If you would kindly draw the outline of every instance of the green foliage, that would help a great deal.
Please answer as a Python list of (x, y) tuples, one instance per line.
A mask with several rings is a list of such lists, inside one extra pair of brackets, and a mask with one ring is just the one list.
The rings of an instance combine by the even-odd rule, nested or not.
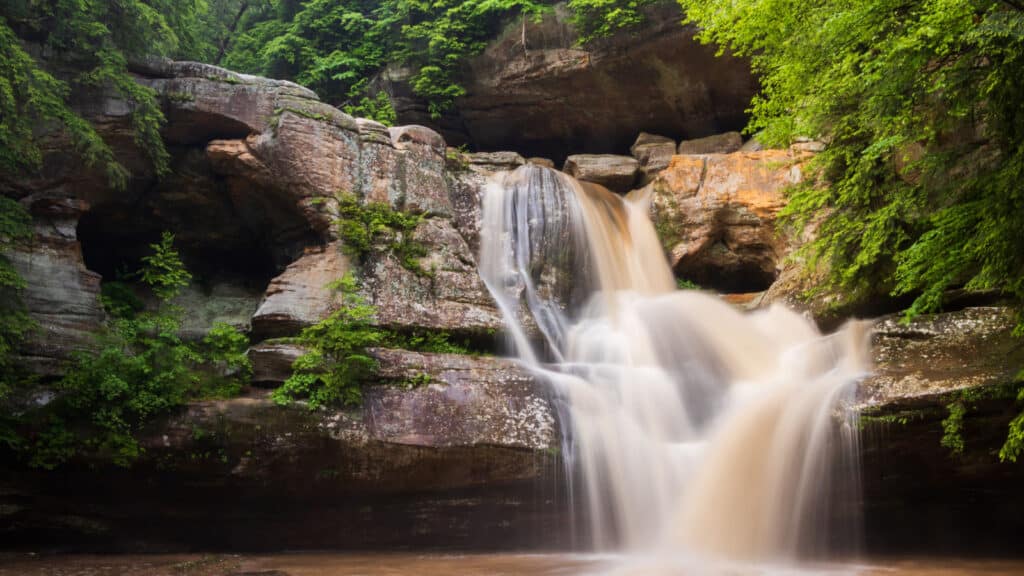
[(574, 13), (573, 21), (579, 31), (580, 36), (579, 43), (586, 43), (598, 38), (608, 36), (621, 29), (634, 27), (645, 21), (641, 11), (643, 7), (661, 1), (659, 0), (569, 0), (568, 6)]
[(467, 340), (460, 343), (453, 342), (449, 333), (444, 331), (413, 331), (411, 332), (388, 332), (385, 337), (384, 346), (423, 352), (468, 355), (481, 355), (478, 351), (474, 350)]
[[(13, 266), (7, 255), (18, 243), (26, 241), (31, 237), (31, 219), (26, 210), (18, 203), (10, 199), (0, 196), (0, 408), (4, 406), (7, 399), (18, 387), (25, 384), (25, 374), (15, 365), (13, 356), (18, 346), (36, 325), (28, 315), (20, 295), (26, 283)], [(21, 443), (16, 430), (16, 422), (5, 409), (0, 409), (0, 444), (15, 448)]]
[[(330, 405), (355, 406), (362, 402), (362, 387), (377, 376), (378, 363), (366, 350), (371, 347), (396, 348), (423, 352), (474, 355), (467, 341), (461, 344), (453, 343), (448, 333), (431, 331), (398, 332), (373, 325), (372, 321), (376, 311), (358, 293), (359, 287), (355, 277), (350, 273), (329, 285), (339, 296), (339, 309), (317, 324), (303, 330), (295, 341), (307, 351), (292, 363), (293, 373), (271, 396), (278, 404), (285, 405), (303, 398), (311, 410)], [(430, 383), (429, 374), (422, 373), (397, 384), (407, 389)]]
[(962, 434), (962, 428), (964, 416), (966, 412), (966, 407), (962, 401), (956, 401), (947, 405), (948, 415), (942, 422), (944, 434), (940, 441), (941, 446), (949, 449), (952, 455), (956, 456), (963, 455), (965, 444)]
[[(202, 2), (165, 0), (115, 0), (107, 2), (90, 2), (79, 0), (1, 0), (0, 8), (0, 115), (6, 120), (0, 124), (0, 169), (13, 173), (37, 170), (42, 158), (41, 141), (53, 135), (54, 128), (64, 131), (78, 155), (89, 165), (104, 171), (112, 185), (119, 188), (126, 184), (128, 172), (90, 124), (67, 105), (72, 90), (110, 90), (132, 107), (131, 122), (135, 141), (148, 154), (158, 175), (167, 172), (169, 158), (158, 131), (164, 119), (153, 90), (137, 83), (128, 72), (128, 59), (174, 54), (192, 50), (197, 40), (193, 35)], [(46, 54), (46, 70), (31, 53)], [(62, 79), (57, 79), (52, 70), (61, 70)]]
[(18, 244), (31, 238), (31, 219), (27, 212), (19, 203), (4, 197), (0, 197), (0, 402), (4, 399), (14, 384), (14, 368), (11, 362), (11, 357), (17, 346), (34, 326), (25, 309), (20, 297), (21, 292), (25, 286), (24, 281), (13, 266), (6, 254)]
[(174, 236), (169, 232), (165, 231), (162, 235), (161, 243), (149, 245), (153, 253), (142, 258), (143, 265), (140, 271), (142, 281), (151, 287), (156, 296), (166, 302), (176, 297), (190, 282), (193, 276), (186, 270), (178, 252), (173, 248)]
[(421, 276), (432, 277), (432, 272), (423, 268), (418, 260), (428, 254), (426, 247), (413, 238), (415, 229), (423, 220), (423, 216), (392, 210), (386, 203), (376, 203), (362, 204), (353, 194), (342, 194), (338, 196), (339, 210), (337, 224), (344, 251), (362, 262), (376, 249), (383, 248), (395, 256), (403, 267)]
[(826, 288), (840, 288), (852, 300), (880, 291), (917, 296), (907, 315), (939, 309), (945, 289), (959, 285), (971, 290), (999, 290), (1024, 300), (1024, 195), (1019, 184), (1024, 171), (1024, 10), (1016, 3), (987, 0), (858, 0), (853, 2), (753, 0), (725, 3), (714, 0), (680, 0), (690, 20), (702, 27), (702, 38), (751, 58), (763, 88), (752, 104), (749, 132), (762, 131), (766, 144), (785, 144), (802, 135), (826, 140), (829, 147), (812, 161), (812, 171), (830, 184), (808, 184), (794, 191), (784, 215), (797, 226), (820, 220), (816, 240), (804, 249), (811, 267), (821, 264), (830, 272)]
[(202, 351), (206, 362), (222, 367), (224, 371), (235, 375), (244, 381), (248, 381), (252, 371), (252, 366), (247, 354), (249, 339), (235, 327), (222, 322), (216, 322), (202, 341)]
[(689, 279), (681, 278), (677, 278), (677, 288), (681, 290), (699, 290), (702, 288), (697, 284)]
[[(1009, 430), (1007, 438), (999, 453), (1000, 460), (1004, 462), (1016, 462), (1022, 451), (1024, 451), (1024, 411), (1015, 417), (1009, 425)], [(1017, 402), (1024, 402), (1024, 387), (1018, 391)], [(1021, 371), (1016, 377), (1017, 381), (1024, 382), (1024, 371)]]
[[(818, 138), (829, 144), (809, 165), (815, 179), (794, 190), (783, 214), (788, 224), (800, 228), (815, 221), (817, 238), (801, 251), (811, 269), (827, 270), (827, 280), (818, 290), (836, 290), (849, 302), (880, 293), (915, 296), (906, 317), (940, 309), (947, 289), (960, 286), (969, 291), (998, 291), (1024, 303), (1024, 147), (1024, 4), (997, 0), (892, 0), (820, 1), (744, 0), (726, 3), (715, 0), (679, 0), (690, 20), (702, 28), (702, 38), (751, 58), (763, 88), (752, 104), (749, 132), (763, 131), (760, 137), (767, 145), (787, 144), (800, 135)], [(964, 406), (955, 404), (946, 420), (943, 443), (955, 452), (963, 449), (959, 428)], [(1002, 459), (1017, 456), (1024, 418), (1013, 422)], [(1024, 336), (1024, 314), (1014, 333)]]
[(377, 121), (386, 126), (394, 126), (397, 122), (397, 114), (392, 105), (389, 97), (386, 92), (379, 92), (374, 97), (366, 96), (361, 96), (357, 104), (348, 104), (344, 106), (344, 111), (353, 116), (372, 119)]
[(340, 308), (324, 320), (303, 330), (297, 341), (308, 351), (293, 362), (294, 374), (272, 393), (272, 398), (279, 404), (286, 405), (296, 399), (306, 399), (311, 410), (331, 404), (356, 405), (362, 401), (361, 386), (377, 372), (377, 361), (367, 354), (366, 348), (378, 345), (383, 341), (385, 334), (370, 323), (375, 312), (358, 294), (358, 284), (350, 273), (334, 284), (340, 299)]
[(408, 390), (429, 385), (433, 379), (430, 374), (423, 372), (419, 372), (414, 375), (405, 379), (402, 383), (402, 387)]
[(161, 301), (157, 311), (146, 311), (130, 286), (119, 282), (107, 283), (100, 298), (111, 317), (109, 329), (99, 337), (95, 351), (78, 352), (65, 376), (54, 385), (56, 399), (36, 414), (29, 413), (22, 425), (28, 432), (20, 447), (28, 454), (30, 466), (52, 469), (77, 453), (94, 454), (126, 467), (143, 452), (135, 436), (146, 423), (191, 399), (237, 393), (241, 382), (247, 381), (251, 369), (245, 355), (249, 340), (230, 326), (218, 324), (198, 346), (184, 341), (179, 336), (182, 310), (169, 302), (191, 278), (173, 247), (173, 236), (166, 233), (160, 243), (151, 245), (153, 253), (143, 258), (143, 266), (137, 275)]

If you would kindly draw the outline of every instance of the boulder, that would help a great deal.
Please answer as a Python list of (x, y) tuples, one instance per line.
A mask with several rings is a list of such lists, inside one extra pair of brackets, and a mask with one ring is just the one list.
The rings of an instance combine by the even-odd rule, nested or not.
[(628, 192), (634, 184), (640, 165), (634, 157), (605, 154), (578, 154), (568, 156), (562, 171), (580, 180), (596, 183), (616, 192), (623, 193)]
[(343, 254), (339, 243), (333, 243), (319, 249), (313, 249), (290, 265), (281, 275), (273, 279), (267, 288), (263, 299), (252, 318), (253, 334), (258, 338), (269, 338), (295, 335), (303, 328), (314, 324), (328, 316), (338, 305), (335, 293), (329, 288), (329, 284), (343, 277), (350, 269), (349, 259)]
[(630, 149), (631, 154), (639, 161), (640, 179), (639, 184), (644, 185), (648, 183), (662, 170), (667, 168), (676, 150), (676, 145), (673, 139), (662, 136), (641, 132)]
[(255, 345), (249, 348), (247, 355), (252, 365), (252, 382), (259, 386), (266, 385), (276, 387), (285, 381), (292, 373), (292, 363), (306, 352), (300, 345), (286, 341), (280, 341), (268, 340)]
[(677, 153), (681, 155), (722, 154), (727, 154), (738, 151), (743, 147), (743, 141), (741, 135), (737, 132), (726, 132), (728, 133), (719, 134), (691, 140), (685, 140), (679, 143)]
[(585, 154), (628, 151), (639, 130), (661, 133), (676, 139), (698, 137), (742, 128), (747, 122), (746, 108), (759, 87), (747, 60), (727, 55), (716, 57), (717, 47), (698, 42), (696, 26), (679, 26), (684, 17), (677, 3), (666, 1), (645, 6), (643, 24), (620, 30), (609, 37), (582, 44), (572, 22), (573, 14), (563, 1), (538, 20), (513, 17), (479, 55), (468, 61), (459, 75), (466, 94), (455, 101), (453, 109), (436, 121), (430, 115), (428, 107), (411, 89), (410, 80), (417, 70), (393, 66), (374, 81), (374, 88), (389, 93), (400, 122), (434, 125), (452, 145), (466, 143), (481, 150), (512, 149), (527, 155), (549, 157), (561, 165), (567, 150)]
[(785, 151), (770, 150), (753, 153), (736, 153), (724, 155), (674, 156), (668, 168), (657, 176), (653, 182), (637, 194), (650, 195), (653, 220), (672, 267), (678, 276), (690, 279), (700, 285), (728, 292), (750, 292), (768, 288), (778, 275), (789, 246), (789, 240), (777, 232), (776, 215), (785, 206), (784, 189), (802, 180), (801, 164), (809, 157)]
[(513, 152), (479, 152), (466, 155), (467, 160), (470, 165), (482, 167), (484, 169), (492, 171), (511, 170), (519, 166), (523, 165), (527, 162), (520, 154)]

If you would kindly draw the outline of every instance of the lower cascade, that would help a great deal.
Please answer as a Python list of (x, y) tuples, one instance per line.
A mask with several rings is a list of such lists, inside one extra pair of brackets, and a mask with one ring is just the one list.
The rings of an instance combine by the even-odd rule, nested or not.
[(578, 545), (601, 550), (678, 553), (732, 560), (783, 560), (853, 549), (857, 543), (859, 482), (856, 412), (850, 408), (856, 381), (869, 371), (868, 324), (852, 321), (834, 334), (822, 335), (810, 320), (780, 305), (745, 314), (710, 293), (678, 289), (648, 215), (649, 201), (642, 189), (624, 197), (550, 169), (530, 164), (497, 176), (485, 192), (480, 273), (504, 313), (516, 353), (525, 365), (551, 383), (561, 415), (563, 434), (562, 456), (567, 468)]

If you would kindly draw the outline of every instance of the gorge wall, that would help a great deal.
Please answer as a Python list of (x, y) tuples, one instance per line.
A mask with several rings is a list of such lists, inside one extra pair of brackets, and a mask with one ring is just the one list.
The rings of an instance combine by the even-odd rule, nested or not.
[[(41, 375), (58, 375), (73, 351), (89, 349), (106, 318), (98, 299), (100, 284), (136, 262), (163, 230), (172, 230), (196, 281), (179, 302), (189, 310), (186, 336), (196, 338), (218, 320), (233, 324), (251, 335), (254, 382), (238, 399), (199, 402), (153, 425), (144, 435), (145, 457), (130, 470), (110, 469), (94, 462), (76, 462), (59, 475), (10, 466), (0, 473), (0, 514), (6, 543), (28, 546), (104, 546), (122, 549), (265, 548), (407, 546), (507, 548), (567, 546), (556, 409), (545, 388), (512, 362), (500, 358), (379, 349), (380, 381), (367, 389), (362, 407), (346, 410), (275, 406), (266, 391), (283, 380), (300, 351), (286, 339), (329, 315), (339, 304), (325, 284), (358, 267), (363, 295), (376, 311), (375, 324), (399, 331), (445, 332), (497, 351), (502, 317), (477, 274), (481, 195), (489, 175), (528, 162), (519, 152), (461, 153), (431, 129), (414, 125), (391, 128), (344, 114), (297, 85), (180, 61), (137, 64), (138, 81), (160, 92), (168, 119), (164, 135), (173, 157), (173, 174), (158, 179), (129, 137), (127, 106), (106, 93), (82, 94), (78, 104), (135, 174), (126, 192), (115, 192), (74, 158), (57, 135), (48, 142), (42, 172), (31, 180), (0, 177), (0, 192), (19, 200), (33, 214), (34, 238), (12, 257), (28, 284), (24, 300), (40, 327), (22, 350), (23, 361)], [(872, 409), (865, 455), (868, 526), (884, 526), (869, 546), (910, 550), (930, 543), (916, 528), (921, 517), (974, 526), (997, 517), (992, 529), (974, 532), (999, 549), (998, 534), (1015, 534), (1021, 521), (996, 511), (1017, 493), (1022, 466), (999, 465), (989, 451), (1012, 414), (984, 401), (965, 429), (981, 450), (970, 458), (950, 458), (937, 443), (945, 405), (968, 390), (994, 390), (1014, 380), (1007, 367), (1024, 360), (1004, 308), (971, 308), (902, 326), (884, 319), (876, 339), (877, 374), (862, 385), (863, 402)], [(787, 257), (800, 239), (780, 235), (775, 225), (785, 186), (799, 181), (813, 145), (784, 150), (740, 150), (739, 135), (676, 144), (691, 129), (667, 130), (668, 137), (637, 133), (648, 123), (620, 117), (608, 133), (629, 125), (633, 156), (568, 154), (565, 171), (623, 192), (647, 186), (652, 195), (651, 213), (676, 276), (722, 292), (744, 307), (795, 298)], [(428, 251), (419, 264), (431, 274), (420, 274), (385, 254), (359, 263), (343, 252), (335, 221), (341, 193), (424, 217), (412, 234)], [(496, 142), (536, 150), (558, 140), (565, 154), (580, 152), (573, 127), (511, 141), (509, 133), (481, 131)], [(927, 467), (936, 497), (896, 501), (892, 494), (913, 494), (920, 481), (912, 467)], [(938, 510), (984, 483), (990, 492), (946, 514)], [(487, 121), (504, 126), (544, 124), (498, 115)], [(430, 383), (410, 389), (395, 385), (427, 373)], [(709, 119), (694, 135), (734, 125)], [(828, 302), (815, 302), (808, 312), (826, 317)], [(726, 74), (715, 81), (748, 82)], [(593, 116), (580, 122), (609, 127)]]
[(656, 132), (677, 139), (692, 139), (740, 129), (746, 124), (746, 109), (758, 86), (745, 60), (729, 56), (715, 57), (716, 48), (697, 42), (695, 26), (680, 26), (683, 16), (677, 2), (654, 2), (642, 9), (643, 26), (621, 30), (608, 37), (581, 44), (569, 9), (562, 2), (538, 21), (531, 19), (511, 21), (481, 54), (469, 60), (460, 73), (466, 94), (456, 100), (454, 108), (436, 120), (429, 114), (427, 104), (413, 94), (408, 81), (413, 71), (391, 66), (376, 79), (374, 86), (390, 95), (400, 122), (435, 126), (452, 146), (467, 144), (478, 150), (515, 150), (527, 156), (550, 157), (561, 163), (567, 153), (625, 153), (640, 131)]

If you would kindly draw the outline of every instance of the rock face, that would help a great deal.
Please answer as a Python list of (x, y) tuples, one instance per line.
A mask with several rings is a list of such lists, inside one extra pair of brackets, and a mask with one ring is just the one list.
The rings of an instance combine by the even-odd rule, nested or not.
[(48, 375), (60, 373), (62, 362), (68, 360), (75, 351), (91, 348), (91, 337), (100, 327), (106, 316), (99, 302), (100, 276), (86, 269), (76, 238), (75, 224), (79, 215), (88, 207), (84, 202), (73, 199), (30, 199), (25, 200), (33, 216), (35, 238), (30, 250), (18, 250), (8, 255), (14, 267), (29, 286), (23, 293), (23, 302), (39, 328), (30, 334), (24, 349), (24, 359), (29, 368), (38, 373)]
[(802, 179), (801, 163), (807, 156), (784, 151), (769, 150), (760, 152), (687, 156), (674, 156), (669, 165), (647, 187), (635, 193), (650, 195), (652, 217), (676, 275), (692, 280), (700, 285), (731, 292), (748, 292), (766, 289), (777, 277), (788, 246), (787, 240), (776, 231), (776, 216), (785, 204), (783, 190)]
[(620, 193), (628, 192), (632, 187), (635, 181), (639, 167), (637, 160), (631, 157), (605, 154), (582, 154), (578, 155), (569, 155), (562, 170), (576, 179), (595, 183)]
[[(745, 110), (758, 87), (745, 60), (725, 56), (717, 59), (714, 48), (695, 41), (696, 28), (679, 26), (683, 16), (676, 2), (664, 1), (645, 9), (646, 22), (640, 27), (580, 46), (566, 4), (558, 4), (540, 22), (513, 20), (481, 54), (469, 62), (461, 76), (467, 94), (456, 101), (455, 110), (440, 121), (438, 130), (453, 144), (469, 143), (480, 150), (513, 149), (525, 154), (552, 158), (560, 165), (567, 151), (586, 153), (624, 153), (640, 131), (657, 132), (677, 139), (698, 137), (741, 128), (746, 122)], [(433, 125), (425, 104), (413, 95), (408, 81), (412, 71), (392, 67), (376, 83), (391, 96), (401, 122)]]
[[(860, 386), (859, 394), (863, 407), (861, 434), (866, 547), (877, 552), (922, 553), (939, 547), (951, 553), (1011, 554), (1018, 546), (1006, 537), (1024, 530), (1024, 523), (1019, 514), (1019, 487), (1024, 478), (1024, 462), (1000, 462), (997, 454), (1007, 436), (1009, 422), (1021, 411), (1018, 403), (1013, 402), (1024, 383), (1014, 383), (1014, 374), (1024, 363), (1024, 344), (1010, 334), (1015, 323), (1013, 311), (998, 307), (979, 307), (919, 318), (904, 326), (897, 317), (882, 318), (875, 329), (875, 373)], [(947, 406), (955, 402), (964, 407), (960, 435), (965, 450), (957, 455), (943, 444)]]
[(343, 277), (350, 269), (348, 258), (343, 255), (338, 243), (332, 243), (319, 250), (310, 252), (294, 262), (280, 275), (272, 280), (267, 288), (263, 301), (252, 317), (254, 335), (258, 338), (270, 338), (295, 335), (303, 328), (314, 324), (326, 317), (337, 308), (335, 296), (328, 285), (332, 282)]
[(875, 372), (860, 388), (860, 399), (867, 406), (883, 405), (896, 402), (907, 403), (959, 390), (1010, 383), (1024, 364), (1024, 345), (1011, 335), (1017, 320), (1012, 310), (999, 307), (975, 307), (937, 315), (921, 317), (908, 324), (903, 324), (898, 316), (885, 317), (875, 326)]
[[(283, 409), (258, 392), (242, 398), (195, 403), (184, 412), (155, 425), (144, 441), (145, 457), (130, 469), (69, 469), (55, 483), (53, 474), (10, 469), (0, 470), (0, 500), (6, 520), (19, 529), (4, 532), (8, 545), (35, 541), (33, 537), (46, 535), (47, 545), (84, 546), (101, 544), (108, 549), (189, 549), (197, 546), (246, 550), (294, 548), (386, 548), (398, 545), (451, 549), (536, 547), (558, 543), (567, 533), (558, 520), (564, 505), (552, 488), (560, 481), (555, 451), (557, 431), (544, 388), (510, 362), (488, 358), (382, 350), (377, 353), (385, 380), (398, 383), (415, 380), (418, 387), (408, 390), (389, 385), (368, 388), (360, 409), (311, 411), (301, 405)], [(67, 481), (75, 481), (75, 492), (58, 487)], [(429, 383), (417, 377), (430, 373)]]
[[(59, 475), (0, 466), (0, 528), (5, 546), (73, 545), (142, 550), (224, 547), (240, 549), (423, 546), (446, 548), (556, 546), (566, 543), (564, 481), (554, 404), (543, 385), (513, 363), (493, 358), (374, 349), (382, 369), (360, 408), (309, 411), (305, 406), (279, 407), (259, 388), (283, 382), (302, 349), (286, 338), (327, 316), (336, 304), (327, 284), (351, 270), (359, 272), (363, 295), (377, 310), (376, 323), (400, 331), (443, 331), (466, 337), (489, 337), (503, 322), (477, 273), (482, 194), (495, 172), (544, 160), (509, 152), (462, 154), (423, 125), (392, 128), (346, 116), (294, 84), (251, 77), (192, 63), (154, 62), (135, 71), (163, 96), (174, 174), (158, 182), (128, 135), (128, 112), (107, 94), (84, 94), (82, 105), (136, 175), (127, 191), (116, 192), (67, 154), (66, 142), (51, 142), (41, 174), (15, 182), (0, 174), (0, 191), (22, 202), (32, 213), (35, 239), (10, 257), (29, 284), (24, 300), (41, 327), (21, 352), (28, 365), (43, 375), (57, 375), (71, 352), (88, 348), (105, 318), (97, 299), (101, 280), (134, 263), (162, 230), (174, 231), (185, 261), (198, 277), (179, 302), (189, 311), (186, 332), (196, 339), (216, 320), (250, 328), (257, 342), (250, 351), (256, 387), (238, 399), (198, 402), (144, 430), (145, 457), (131, 470), (111, 470), (96, 462), (76, 462)], [(1015, 504), (1024, 465), (998, 465), (995, 457), (1015, 408), (1014, 369), (1024, 363), (1024, 347), (1010, 335), (1013, 319), (1003, 308), (969, 308), (902, 325), (884, 318), (876, 334), (877, 371), (859, 389), (865, 409), (864, 461), (869, 549), (925, 550), (939, 542), (982, 550), (1024, 530)], [(643, 134), (631, 148), (635, 158), (580, 155), (567, 164), (580, 177), (626, 191), (640, 176), (658, 230), (677, 274), (707, 286), (733, 291), (762, 289), (777, 278), (792, 241), (775, 233), (784, 188), (802, 179), (801, 164), (820, 144), (806, 141), (792, 150), (672, 156), (674, 139)], [(358, 263), (344, 254), (336, 226), (339, 192), (424, 217), (411, 236), (428, 250), (414, 271), (384, 249)], [(646, 52), (615, 53), (616, 39), (592, 49), (586, 67), (570, 57), (574, 48), (544, 48), (529, 29), (521, 68), (493, 72), (501, 82), (515, 81), (547, 99), (543, 113), (554, 114), (563, 102), (549, 99), (558, 77), (589, 99), (586, 84)], [(946, 404), (965, 401), (964, 438), (972, 452), (954, 459), (940, 445)], [(687, 122), (724, 116), (699, 106), (728, 75), (698, 89)], [(533, 144), (567, 138), (568, 123), (521, 137)], [(762, 300), (793, 294), (782, 277)], [(499, 100), (494, 119), (516, 108)], [(683, 69), (702, 57), (699, 50), (683, 59)], [(652, 47), (675, 37), (675, 27)]]
[[(114, 194), (100, 177), (74, 161), (59, 141), (46, 151), (45, 162), (56, 167), (34, 180), (9, 181), (0, 177), (0, 190), (36, 208), (40, 242), (16, 259), (31, 283), (25, 299), (50, 334), (27, 347), (25, 356), (56, 367), (71, 350), (85, 346), (104, 318), (96, 300), (101, 276), (110, 280), (119, 270), (133, 269), (162, 230), (173, 231), (186, 264), (203, 286), (237, 286), (236, 294), (266, 291), (251, 321), (258, 338), (292, 335), (330, 314), (333, 296), (324, 286), (354, 267), (341, 255), (335, 224), (338, 194), (352, 194), (366, 202), (387, 203), (392, 209), (425, 216), (414, 235), (430, 254), (421, 263), (429, 278), (408, 271), (385, 252), (358, 267), (368, 300), (378, 308), (380, 324), (403, 329), (434, 329), (478, 336), (500, 329), (501, 317), (476, 273), (475, 232), (480, 188), (486, 178), (449, 177), (444, 141), (436, 132), (421, 126), (385, 127), (373, 121), (355, 119), (317, 100), (313, 93), (294, 84), (238, 74), (207, 65), (162, 61), (135, 65), (141, 81), (161, 94), (168, 122), (164, 135), (172, 155), (173, 173), (159, 182), (151, 177), (142, 154), (130, 140), (114, 138), (127, 129), (127, 113), (111, 103), (112, 95), (84, 93), (78, 108), (87, 112), (135, 174), (130, 189)], [(473, 156), (473, 172), (481, 174), (526, 162), (515, 153)], [(188, 334), (197, 337), (228, 310), (208, 310), (189, 316)], [(78, 302), (73, 311), (55, 306), (54, 299), (64, 303)], [(47, 289), (48, 278), (60, 282)]]

